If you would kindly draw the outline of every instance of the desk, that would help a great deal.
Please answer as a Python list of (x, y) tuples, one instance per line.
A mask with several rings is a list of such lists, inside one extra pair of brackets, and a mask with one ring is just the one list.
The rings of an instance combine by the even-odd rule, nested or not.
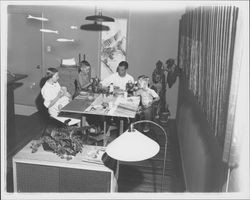
[[(124, 98), (123, 96), (119, 96), (111, 95), (107, 96), (103, 94), (95, 94), (93, 99), (89, 101), (89, 95), (80, 95), (78, 96), (68, 104), (60, 110), (62, 112), (77, 113), (82, 115), (83, 119), (82, 118), (82, 123), (84, 120), (84, 116), (87, 115), (98, 115), (115, 117), (119, 117), (120, 119), (120, 133), (124, 132), (123, 131), (123, 122), (122, 118), (134, 118), (140, 102), (140, 98), (138, 97), (132, 97)], [(108, 103), (110, 105), (106, 108), (105, 108), (101, 105), (104, 103)], [(106, 133), (106, 122), (104, 122), (104, 133)]]
[(31, 142), (20, 151), (13, 157), (13, 172), (14, 192), (115, 192), (118, 188), (117, 184), (118, 174), (118, 163), (114, 174), (113, 170), (107, 167), (98, 158), (97, 160), (101, 162), (86, 162), (86, 160), (90, 160), (92, 153), (99, 150), (105, 151), (105, 147), (86, 145), (83, 146), (82, 152), (78, 154), (70, 160), (62, 159), (57, 155), (51, 152), (44, 151), (41, 145), (36, 153), (31, 153)]
[(9, 154), (15, 146), (15, 140), (14, 142), (15, 136), (15, 118), (14, 99), (14, 89), (22, 85), (22, 83), (16, 83), (16, 81), (18, 81), (27, 77), (28, 77), (28, 75), (22, 74), (16, 74), (10, 75), (12, 74), (7, 74), (7, 154)]

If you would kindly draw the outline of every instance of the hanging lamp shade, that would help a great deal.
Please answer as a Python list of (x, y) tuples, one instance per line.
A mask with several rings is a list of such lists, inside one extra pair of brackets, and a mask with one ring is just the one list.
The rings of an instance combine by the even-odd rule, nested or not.
[(99, 25), (96, 21), (92, 24), (84, 24), (80, 26), (81, 31), (82, 30), (91, 31), (107, 31), (111, 29), (107, 26), (100, 24)]
[(153, 140), (141, 133), (135, 129), (132, 131), (128, 131), (128, 130), (121, 135), (109, 144), (106, 149), (106, 153), (111, 157), (117, 160), (124, 161), (132, 162), (145, 160), (150, 158), (154, 156), (159, 152), (160, 148), (159, 144), (157, 143)]
[(100, 11), (98, 15), (96, 15), (88, 16), (84, 19), (89, 20), (100, 22), (114, 22), (115, 21), (114, 18), (113, 18), (106, 16), (102, 15), (102, 14)]

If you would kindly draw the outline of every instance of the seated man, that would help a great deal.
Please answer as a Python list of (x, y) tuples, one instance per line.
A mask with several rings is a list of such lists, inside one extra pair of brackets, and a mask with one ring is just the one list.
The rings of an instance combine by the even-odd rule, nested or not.
[[(143, 75), (138, 77), (138, 88), (139, 88), (135, 93), (135, 95), (137, 95), (141, 97), (141, 111), (142, 109), (141, 115), (147, 120), (152, 120), (152, 104), (160, 99), (158, 94), (152, 89), (149, 88), (149, 79), (147, 76)], [(148, 132), (149, 130), (149, 128), (147, 124), (146, 124), (143, 129), (144, 132)]]
[(66, 120), (70, 119), (69, 125), (77, 124), (80, 123), (80, 119), (71, 118), (63, 117), (59, 117), (58, 115), (62, 107), (63, 107), (71, 101), (71, 95), (67, 92), (67, 88), (65, 87), (61, 87), (59, 83), (58, 82), (59, 78), (58, 71), (56, 68), (48, 68), (46, 75), (45, 82), (44, 80), (44, 85), (42, 86), (41, 93), (44, 100), (44, 104), (47, 109), (48, 107), (48, 111), (50, 115), (50, 116), (64, 123)]
[(121, 61), (118, 66), (117, 68), (117, 72), (111, 75), (102, 81), (101, 83), (103, 87), (107, 87), (111, 85), (113, 83), (114, 88), (118, 88), (125, 91), (126, 89), (126, 84), (130, 82), (134, 83), (134, 78), (130, 75), (127, 72), (128, 67), (128, 63), (125, 61)]

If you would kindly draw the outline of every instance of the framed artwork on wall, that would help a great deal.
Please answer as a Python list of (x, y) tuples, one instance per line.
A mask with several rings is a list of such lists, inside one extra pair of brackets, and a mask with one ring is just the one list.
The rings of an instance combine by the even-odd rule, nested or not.
[(126, 52), (127, 30), (127, 19), (116, 18), (115, 22), (109, 23), (111, 22), (103, 22), (103, 25), (106, 25), (110, 27), (110, 31), (103, 31), (101, 34), (101, 41), (100, 60), (100, 74), (101, 80), (116, 72), (116, 69), (120, 61), (126, 60)]

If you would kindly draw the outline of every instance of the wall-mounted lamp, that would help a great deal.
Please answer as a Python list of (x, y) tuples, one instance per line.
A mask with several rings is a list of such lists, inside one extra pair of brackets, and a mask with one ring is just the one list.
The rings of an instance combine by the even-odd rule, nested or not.
[(34, 19), (42, 21), (48, 21), (48, 19), (43, 17), (37, 17), (30, 15), (29, 14), (27, 18), (30, 19)]
[(59, 38), (55, 41), (62, 42), (74, 42), (76, 40), (72, 39), (60, 38)]
[(40, 29), (41, 32), (50, 33), (58, 34), (60, 33), (56, 30), (46, 29)]
[(155, 125), (161, 129), (164, 134), (165, 138), (164, 162), (162, 174), (161, 187), (161, 191), (163, 191), (163, 183), (165, 175), (166, 152), (167, 148), (167, 134), (163, 127), (162, 127), (158, 124), (152, 121), (148, 120), (140, 120), (142, 121), (137, 121), (131, 124), (130, 130), (128, 130), (122, 134), (108, 145), (106, 149), (106, 153), (111, 157), (117, 160), (128, 162), (132, 162), (145, 160), (150, 158), (154, 156), (159, 152), (160, 148), (159, 144), (157, 143), (153, 140), (138, 131), (134, 129), (134, 125), (141, 123), (150, 123)]
[(71, 29), (76, 30), (78, 29), (77, 26), (71, 25), (73, 26), (70, 26)]

